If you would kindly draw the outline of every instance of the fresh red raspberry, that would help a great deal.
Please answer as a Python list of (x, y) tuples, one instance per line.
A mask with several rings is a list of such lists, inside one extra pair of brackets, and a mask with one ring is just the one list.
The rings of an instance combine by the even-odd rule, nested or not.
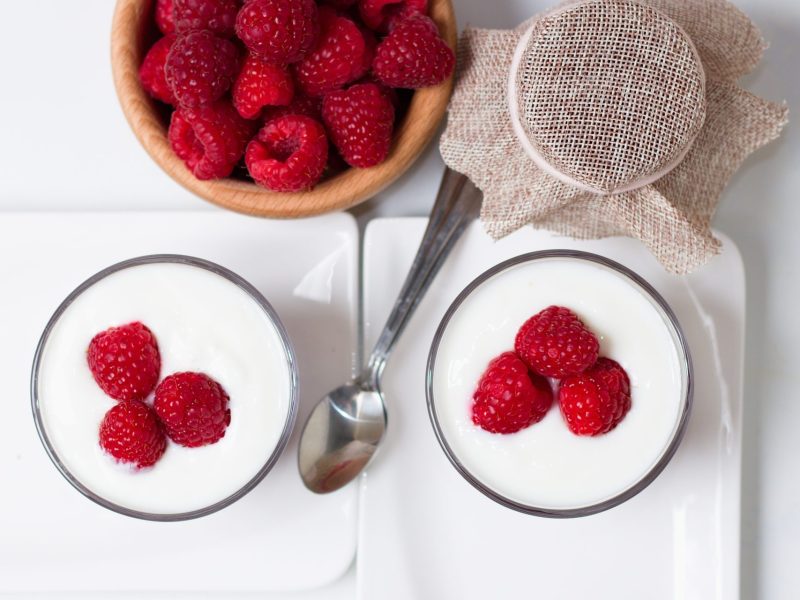
[(144, 89), (151, 97), (171, 105), (177, 105), (177, 100), (166, 80), (165, 67), (167, 57), (176, 38), (174, 33), (161, 38), (150, 48), (143, 61), (139, 71), (140, 80)]
[(155, 20), (160, 31), (165, 34), (175, 33), (175, 25), (173, 15), (173, 0), (157, 0), (155, 11)]
[(354, 167), (365, 168), (379, 164), (385, 160), (391, 148), (394, 119), (394, 108), (391, 101), (378, 85), (369, 83), (355, 85), (346, 90), (332, 92), (324, 97), (322, 111), (323, 119), (334, 144), (348, 164)]
[(542, 420), (553, 403), (553, 395), (547, 380), (530, 372), (525, 364), (512, 352), (505, 352), (491, 361), (483, 374), (473, 395), (472, 416), (473, 423), (492, 433), (511, 434)]
[(515, 350), (522, 360), (535, 372), (546, 377), (561, 378), (582, 372), (594, 364), (597, 359), (599, 348), (599, 342), (593, 333), (589, 331), (575, 313), (564, 307), (550, 306), (527, 320), (518, 331), (515, 341)]
[(161, 364), (159, 350), (155, 337), (147, 327), (138, 321), (129, 324), (110, 328), (94, 336), (87, 349), (87, 360), (90, 371), (100, 388), (109, 396), (117, 400), (143, 400), (153, 391), (158, 380)]
[(176, 98), (182, 106), (195, 107), (213, 102), (218, 99), (228, 90), (235, 78), (239, 67), (238, 49), (231, 41), (218, 37), (208, 31), (193, 31), (182, 35), (176, 39), (168, 55), (165, 67), (166, 79)]
[(169, 376), (160, 383), (156, 390), (154, 408), (169, 438), (180, 445), (188, 447), (197, 447), (215, 443), (223, 437), (231, 419), (231, 413), (228, 407), (229, 397), (220, 384), (205, 374), (192, 372), (180, 372)]
[(314, 119), (301, 115), (287, 115), (268, 121), (246, 148), (245, 160), (249, 173), (256, 182), (274, 191), (299, 191), (311, 189), (321, 178), (328, 158), (328, 142), (323, 126)]
[(314, 0), (247, 0), (237, 17), (236, 26), (236, 33), (250, 51), (261, 56), (266, 60), (279, 64), (286, 64), (298, 61), (313, 48), (319, 32), (318, 13)]
[(236, 19), (239, 8), (239, 0), (173, 0), (173, 16), (176, 31), (181, 32), (196, 30), (207, 30), (223, 37), (233, 37)]
[(164, 453), (166, 446), (166, 438), (157, 417), (151, 408), (137, 400), (125, 400), (114, 405), (104, 416), (99, 429), (99, 445), (118, 462), (130, 464), (138, 469), (153, 466)]
[(289, 105), (285, 106), (267, 107), (264, 112), (264, 123), (285, 115), (301, 115), (309, 117), (319, 122), (322, 122), (321, 112), (322, 98), (307, 96), (297, 92)]
[(592, 367), (581, 373), (567, 377), (561, 383), (559, 391), (559, 400), (562, 413), (570, 430), (576, 435), (593, 436), (606, 433), (615, 428), (631, 408), (630, 382), (627, 373), (618, 363), (610, 359), (600, 357)]
[(232, 93), (233, 104), (241, 116), (248, 119), (258, 118), (264, 106), (284, 106), (291, 103), (294, 92), (294, 85), (293, 80), (288, 70), (285, 66), (271, 64), (256, 55), (250, 54), (244, 62), (241, 70), (233, 86)]
[(427, 14), (427, 0), (359, 0), (359, 12), (364, 23), (373, 30), (386, 33), (397, 22), (415, 14)]
[(455, 64), (455, 53), (440, 36), (435, 24), (429, 17), (419, 14), (415, 14), (396, 23), (390, 32), (377, 47), (372, 65), (373, 71), (377, 79), (390, 87), (414, 89), (436, 85), (447, 79), (452, 72)]
[(319, 96), (342, 87), (346, 84), (359, 78), (368, 71), (374, 52), (374, 40), (369, 32), (361, 29), (351, 19), (340, 15), (332, 8), (324, 6), (319, 9), (320, 33), (318, 42), (312, 51), (294, 65), (294, 72), (298, 85), (307, 95)]
[(197, 178), (203, 180), (227, 177), (241, 158), (255, 127), (253, 123), (243, 119), (231, 105), (224, 100), (216, 103), (195, 108), (180, 108), (173, 112), (168, 133), (168, 138), (173, 149)]

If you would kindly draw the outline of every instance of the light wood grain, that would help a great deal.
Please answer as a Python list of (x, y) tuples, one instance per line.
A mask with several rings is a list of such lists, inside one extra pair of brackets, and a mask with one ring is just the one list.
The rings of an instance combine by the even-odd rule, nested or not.
[[(375, 195), (407, 170), (433, 137), (445, 112), (453, 85), (453, 77), (439, 86), (416, 91), (413, 95), (406, 116), (398, 126), (390, 155), (384, 163), (368, 169), (349, 169), (319, 184), (312, 191), (295, 193), (270, 192), (253, 183), (234, 179), (203, 181), (196, 179), (172, 150), (166, 137), (167, 127), (155, 104), (141, 87), (138, 77), (138, 69), (145, 52), (145, 39), (152, 13), (151, 2), (147, 0), (117, 0), (112, 26), (111, 45), (111, 59), (115, 86), (122, 109), (134, 133), (153, 160), (174, 180), (197, 195), (215, 204), (241, 213), (276, 218), (296, 218), (349, 208)], [(438, 25), (445, 40), (455, 49), (457, 29), (451, 0), (430, 0), (430, 15)]]

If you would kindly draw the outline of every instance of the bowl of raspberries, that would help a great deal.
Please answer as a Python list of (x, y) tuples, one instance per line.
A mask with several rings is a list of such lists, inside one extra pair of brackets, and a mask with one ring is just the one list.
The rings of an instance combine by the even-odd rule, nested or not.
[(376, 194), (407, 170), (435, 134), (452, 92), (456, 27), (451, 0), (117, 0), (112, 32), (112, 65), (117, 93), (124, 113), (137, 138), (159, 166), (182, 186), (211, 202), (236, 211), (268, 217), (300, 217), (348, 208)]

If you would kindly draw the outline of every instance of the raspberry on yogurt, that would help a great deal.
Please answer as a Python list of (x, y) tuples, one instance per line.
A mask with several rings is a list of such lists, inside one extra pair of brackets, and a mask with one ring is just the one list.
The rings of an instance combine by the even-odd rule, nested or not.
[(514, 433), (542, 420), (553, 403), (552, 391), (546, 379), (530, 372), (525, 364), (512, 352), (505, 352), (491, 361), (481, 378), (473, 396), (472, 415), (473, 422), (486, 431), (503, 434)]
[(142, 400), (154, 390), (160, 373), (161, 359), (155, 336), (146, 326), (138, 321), (124, 325), (110, 328), (94, 336), (89, 345), (87, 352), (87, 362), (95, 381), (106, 394), (116, 400)]

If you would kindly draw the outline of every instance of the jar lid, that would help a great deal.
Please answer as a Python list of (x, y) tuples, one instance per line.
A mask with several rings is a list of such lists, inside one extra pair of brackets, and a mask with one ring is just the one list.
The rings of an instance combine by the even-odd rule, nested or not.
[(564, 6), (535, 20), (518, 42), (510, 70), (508, 96), (512, 125), (523, 148), (539, 168), (575, 187), (598, 194), (613, 194), (640, 188), (662, 177), (683, 160), (703, 125), (706, 113), (705, 75), (700, 58), (690, 38), (678, 24), (651, 7), (629, 0), (593, 0)]

